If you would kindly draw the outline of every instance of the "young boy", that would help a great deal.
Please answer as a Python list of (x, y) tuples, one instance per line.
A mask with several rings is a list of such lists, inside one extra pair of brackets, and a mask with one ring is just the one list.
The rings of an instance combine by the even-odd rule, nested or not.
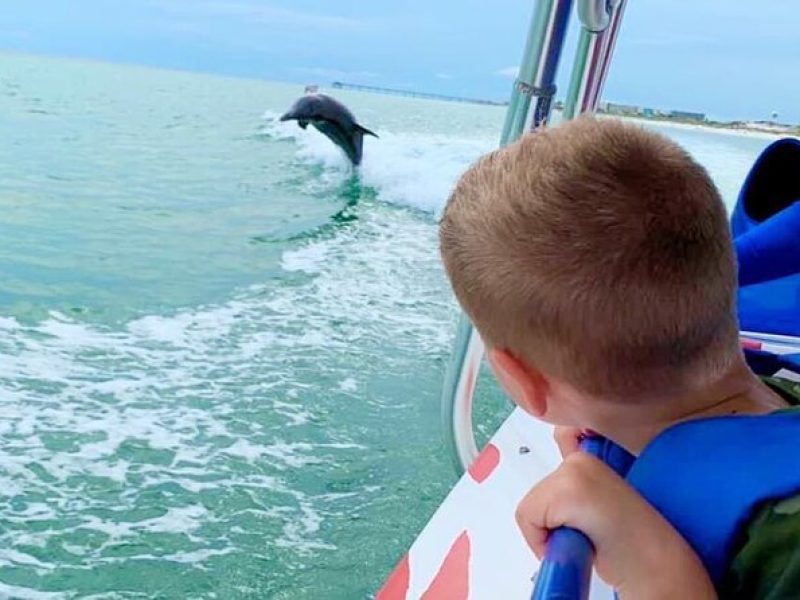
[(787, 407), (786, 401), (762, 383), (747, 367), (738, 342), (735, 259), (724, 206), (706, 171), (676, 144), (661, 136), (618, 121), (582, 118), (552, 129), (538, 131), (483, 158), (463, 175), (449, 201), (440, 226), (441, 252), (456, 296), (485, 341), (490, 365), (506, 393), (528, 413), (555, 425), (565, 459), (558, 470), (534, 487), (518, 507), (517, 521), (532, 550), (541, 558), (549, 531), (565, 524), (584, 531), (595, 545), (597, 573), (618, 591), (620, 599), (677, 598), (715, 598), (718, 591), (743, 598), (769, 591), (772, 597), (799, 597), (800, 551), (765, 552), (760, 538), (755, 553), (744, 541), (723, 582), (713, 581), (695, 549), (637, 490), (598, 460), (576, 451), (576, 431), (591, 429), (637, 455), (657, 436), (679, 422), (725, 415), (766, 415)]

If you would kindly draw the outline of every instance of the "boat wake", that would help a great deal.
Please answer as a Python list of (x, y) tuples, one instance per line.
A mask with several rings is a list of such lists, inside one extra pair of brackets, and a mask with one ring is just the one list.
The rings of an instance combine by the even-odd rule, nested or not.
[[(227, 597), (277, 597), (261, 572), (264, 562), (285, 571), (337, 548), (331, 525), (346, 519), (354, 535), (366, 539), (370, 519), (355, 520), (389, 490), (370, 483), (383, 480), (382, 469), (426, 462), (438, 444), (436, 419), (427, 427), (416, 424), (418, 406), (434, 406), (440, 360), (447, 355), (454, 313), (441, 276), (433, 227), (428, 220), (378, 204), (351, 228), (304, 242), (282, 252), (283, 283), (246, 288), (224, 303), (147, 316), (113, 326), (90, 324), (57, 312), (36, 324), (0, 317), (0, 407), (3, 411), (0, 486), (3, 490), (0, 544), (15, 551), (0, 552), (0, 568), (11, 568), (65, 594), (89, 595), (92, 586), (71, 587), (71, 574), (90, 567), (97, 577), (132, 582), (128, 589), (142, 592), (165, 568), (187, 584), (178, 595), (200, 597), (203, 585)], [(47, 598), (37, 583), (11, 588), (0, 582), (0, 596)], [(389, 459), (366, 448), (410, 444), (421, 453)], [(385, 430), (386, 410), (394, 420), (409, 420), (394, 433)], [(262, 582), (249, 596), (237, 590), (242, 581)]]
[[(396, 133), (379, 129), (380, 139), (369, 138), (366, 142), (363, 162), (358, 171), (361, 184), (373, 190), (378, 201), (409, 207), (435, 215), (440, 213), (459, 175), (476, 159), (496, 146), (496, 139), (481, 139), (409, 133)], [(322, 168), (321, 178), (332, 187), (347, 179), (353, 171), (344, 154), (322, 135), (310, 128), (302, 130), (295, 123), (278, 121), (279, 114), (269, 111), (264, 114), (264, 122), (259, 134), (274, 140), (288, 140), (297, 143), (296, 157), (302, 162)]]

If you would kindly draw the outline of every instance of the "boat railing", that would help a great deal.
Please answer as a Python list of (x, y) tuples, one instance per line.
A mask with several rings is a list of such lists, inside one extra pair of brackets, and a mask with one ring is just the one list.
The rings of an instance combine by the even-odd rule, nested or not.
[[(534, 10), (517, 79), (513, 86), (500, 141), (501, 147), (516, 141), (524, 132), (532, 100), (536, 98), (536, 106), (530, 121), (530, 128), (544, 127), (550, 119), (557, 72), (573, 0), (538, 0)], [(445, 443), (458, 473), (462, 474), (478, 455), (472, 420), (472, 403), (485, 346), (467, 317), (462, 313), (458, 325), (456, 337), (441, 396), (442, 420)], [(564, 119), (595, 110), (603, 87), (627, 0), (577, 0), (581, 24), (581, 38), (577, 49), (565, 106)]]

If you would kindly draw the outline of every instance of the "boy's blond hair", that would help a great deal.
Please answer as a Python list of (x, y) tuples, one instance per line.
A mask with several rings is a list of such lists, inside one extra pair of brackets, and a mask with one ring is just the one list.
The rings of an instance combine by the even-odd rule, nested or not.
[(518, 142), (482, 158), (463, 175), (450, 198), (441, 221), (440, 240), (445, 267), (460, 302), (488, 345), (508, 350), (523, 361), (590, 394), (614, 398), (651, 392), (655, 395), (702, 386), (728, 369), (738, 352), (735, 306), (735, 264), (724, 204), (706, 171), (675, 143), (660, 135), (619, 121), (582, 118), (558, 127), (528, 134)]

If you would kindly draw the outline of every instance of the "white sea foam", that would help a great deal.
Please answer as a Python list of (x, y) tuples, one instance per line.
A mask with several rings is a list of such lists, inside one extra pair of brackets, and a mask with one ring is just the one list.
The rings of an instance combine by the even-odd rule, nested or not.
[(223, 556), (231, 554), (235, 549), (229, 547), (221, 549), (206, 549), (188, 552), (183, 552), (157, 557), (161, 560), (168, 560), (174, 562), (190, 564), (196, 565), (203, 569), (202, 563), (213, 557)]
[[(382, 132), (381, 140), (368, 140), (370, 153), (361, 171), (362, 181), (375, 189), (379, 200), (348, 226), (298, 241), (282, 253), (279, 264), (291, 277), (291, 285), (269, 283), (237, 291), (227, 301), (163, 314), (152, 314), (113, 326), (93, 325), (59, 312), (34, 325), (0, 317), (0, 485), (5, 528), (0, 534), (0, 545), (17, 553), (0, 556), (0, 562), (36, 572), (63, 568), (98, 569), (135, 559), (166, 560), (208, 569), (224, 554), (253, 551), (235, 540), (252, 535), (251, 523), (265, 523), (268, 544), (287, 562), (336, 549), (326, 522), (383, 492), (383, 486), (359, 487), (338, 471), (367, 455), (359, 417), (365, 410), (381, 410), (388, 398), (364, 384), (373, 378), (410, 372), (428, 357), (441, 358), (448, 350), (455, 310), (444, 285), (436, 247), (436, 224), (427, 216), (387, 205), (394, 203), (436, 212), (459, 170), (483, 149), (477, 141), (452, 139), (434, 140)], [(290, 136), (297, 141), (299, 157), (319, 169), (316, 185), (333, 187), (351, 175), (339, 150), (315, 131), (302, 132), (293, 125)], [(24, 549), (59, 547), (76, 561), (71, 567)], [(59, 598), (63, 596), (0, 587), (0, 597)], [(339, 478), (344, 489), (334, 492), (318, 483)], [(154, 539), (168, 539), (163, 547), (148, 548)], [(430, 163), (441, 169), (429, 181)]]
[(290, 272), (305, 272), (310, 274), (317, 273), (324, 264), (327, 256), (327, 244), (323, 243), (317, 243), (304, 246), (295, 250), (283, 252), (281, 264), (283, 269)]
[(210, 518), (208, 512), (204, 507), (197, 505), (170, 508), (161, 516), (134, 522), (115, 521), (108, 519), (103, 519), (90, 515), (85, 518), (82, 527), (104, 533), (113, 541), (117, 541), (135, 536), (140, 532), (184, 534), (191, 534)]
[(0, 581), (0, 598), (7, 598), (17, 600), (65, 600), (71, 596), (65, 593), (55, 592), (44, 592), (12, 585), (6, 584)]
[(353, 392), (358, 389), (358, 385), (357, 380), (351, 377), (344, 378), (339, 384), (339, 388), (343, 391), (348, 392)]
[(47, 570), (52, 567), (46, 563), (44, 563), (30, 555), (10, 548), (2, 548), (0, 551), (0, 566), (11, 567), (18, 565), (30, 566), (34, 567), (38, 570)]
[[(325, 523), (353, 493), (312, 495), (296, 484), (297, 472), (313, 479), (336, 469), (339, 459), (363, 455), (359, 427), (340, 414), (342, 409), (360, 411), (387, 401), (368, 392), (362, 384), (375, 373), (408, 372), (405, 361), (446, 354), (452, 330), (453, 306), (444, 288), (437, 256), (435, 226), (429, 218), (380, 204), (360, 215), (356, 226), (302, 241), (283, 253), (280, 263), (287, 272), (304, 274), (291, 286), (258, 286), (240, 291), (224, 303), (135, 319), (114, 327), (92, 325), (58, 312), (34, 326), (11, 319), (0, 319), (0, 400), (1, 420), (0, 484), (6, 499), (31, 497), (28, 501), (2, 501), (6, 530), (0, 534), (0, 547), (59, 545), (80, 559), (82, 569), (125, 561), (114, 549), (136, 543), (142, 536), (157, 533), (183, 540), (180, 550), (164, 548), (152, 555), (183, 563), (208, 563), (231, 547), (230, 530), (215, 524), (222, 518), (235, 527), (237, 514), (278, 523), (278, 534), (265, 541), (292, 557), (333, 550)], [(238, 507), (244, 492), (253, 499), (226, 515), (227, 500), (212, 509), (200, 502), (200, 496), (231, 497), (230, 507)], [(160, 516), (136, 512), (164, 494), (170, 499), (168, 511)], [(43, 567), (17, 555), (5, 559), (30, 570), (58, 567), (37, 555)], [(365, 502), (383, 489), (373, 486), (356, 492)], [(42, 531), (24, 533), (31, 520), (41, 524)]]

